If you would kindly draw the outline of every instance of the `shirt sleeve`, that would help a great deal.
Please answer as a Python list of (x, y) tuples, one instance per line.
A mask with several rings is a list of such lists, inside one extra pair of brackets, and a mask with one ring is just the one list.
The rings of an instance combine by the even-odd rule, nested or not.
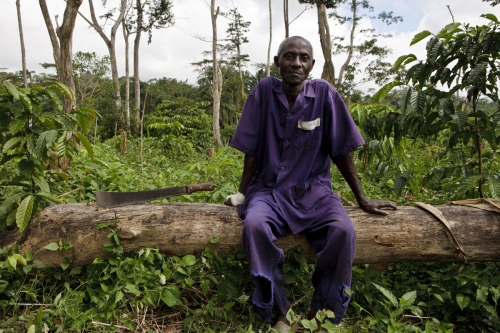
[(258, 89), (259, 89), (259, 85), (257, 85), (247, 98), (242, 114), (230, 143), (230, 146), (246, 154), (256, 157), (258, 152), (259, 142), (261, 127), (261, 121), (262, 109), (260, 101)]
[(352, 118), (344, 102), (336, 90), (332, 88), (329, 90), (325, 113), (325, 123), (328, 127), (326, 134), (326, 139), (328, 143), (328, 149), (330, 157), (334, 163), (340, 160), (360, 146), (364, 144), (364, 140)]

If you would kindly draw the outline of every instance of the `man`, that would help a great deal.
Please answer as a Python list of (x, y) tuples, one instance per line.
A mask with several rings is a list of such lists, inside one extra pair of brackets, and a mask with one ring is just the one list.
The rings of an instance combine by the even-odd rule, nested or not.
[(316, 250), (317, 262), (312, 281), (315, 290), (311, 304), (311, 319), (318, 310), (329, 309), (335, 313), (334, 324), (340, 323), (350, 299), (345, 290), (351, 286), (352, 264), (355, 248), (355, 233), (353, 225), (338, 197), (331, 189), (330, 160), (334, 162), (349, 185), (360, 207), (367, 212), (378, 214), (388, 214), (380, 208), (397, 208), (392, 202), (368, 200), (364, 197), (350, 153), (365, 143), (339, 94), (326, 80), (306, 80), (315, 63), (311, 44), (302, 37), (295, 36), (284, 40), (281, 44), (273, 62), (279, 67), (282, 80), (270, 76), (262, 79), (248, 97), (240, 120), (230, 145), (245, 154), (242, 178), (238, 193), (227, 197), (225, 204), (236, 206), (243, 221), (242, 243), (255, 284), (252, 300), (262, 320), (270, 321), (274, 311), (278, 314), (277, 323), (273, 328), (279, 332), (287, 332), (291, 329), (286, 314), (290, 306), (285, 293), (283, 277), (278, 269), (284, 262), (284, 252), (273, 243), (278, 237), (290, 231), (294, 233), (304, 232)]

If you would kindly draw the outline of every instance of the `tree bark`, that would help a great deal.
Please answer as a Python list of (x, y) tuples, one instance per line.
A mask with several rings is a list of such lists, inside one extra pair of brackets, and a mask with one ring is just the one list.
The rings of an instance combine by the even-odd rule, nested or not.
[(129, 54), (129, 38), (130, 34), (126, 26), (125, 17), (122, 21), (123, 34), (125, 45), (125, 104), (124, 108), (125, 122), (126, 129), (130, 132), (130, 87)]
[(332, 59), (332, 50), (330, 33), (329, 26), (327, 18), (326, 10), (326, 6), (321, 3), (317, 3), (318, 23), (320, 39), (320, 42), (323, 54), (325, 60), (322, 73), (321, 78), (326, 80), (335, 86), (335, 71)]
[(26, 55), (22, 25), (21, 10), (20, 0), (16, 0), (17, 13), (18, 23), (20, 42), (21, 47), (22, 67), (23, 81), (24, 87), (27, 87), (27, 80), (26, 59)]
[[(67, 0), (62, 25), (56, 30), (54, 30), (47, 7), (45, 0), (39, 0), (40, 7), (47, 27), (53, 48), (53, 52), (59, 81), (67, 86), (75, 96), (76, 92), (73, 73), (72, 58), (72, 38), (79, 7), (82, 5), (83, 0)], [(64, 96), (63, 99), (63, 108), (64, 112), (67, 112), (76, 106), (74, 97), (71, 99)]]
[(213, 67), (213, 83), (212, 87), (213, 103), (213, 132), (214, 144), (218, 147), (222, 146), (222, 143), (220, 135), (220, 127), (219, 123), (220, 113), (220, 105), (222, 86), (222, 74), (218, 65), (217, 56), (217, 27), (216, 22), (219, 11), (219, 7), (215, 8), (215, 0), (211, 0), (211, 16), (213, 36), (212, 45)]
[[(268, 2), (269, 8), (269, 39), (267, 56), (266, 75), (266, 76), (270, 76), (271, 55), (272, 35), (272, 7), (271, 0), (269, 0), (269, 4)], [(286, 1), (288, 0), (284, 0)]]
[[(107, 236), (111, 228), (117, 232), (125, 251), (135, 251), (147, 247), (157, 248), (167, 255), (199, 254), (207, 246), (214, 247), (223, 258), (234, 249), (240, 250), (242, 225), (235, 208), (221, 205), (193, 203), (172, 203), (159, 205), (136, 205), (105, 209), (89, 204), (66, 204), (47, 207), (34, 217), (26, 231), (20, 235), (15, 231), (0, 234), (0, 246), (18, 244), (20, 253), (28, 251), (47, 266), (57, 266), (69, 257), (74, 265), (89, 265), (96, 257), (104, 255), (103, 247), (109, 240)], [(417, 207), (401, 207), (385, 216), (367, 214), (356, 207), (346, 207), (347, 211), (353, 221), (357, 235), (357, 244), (355, 263), (402, 262), (421, 262), (426, 261), (441, 262), (464, 261), (458, 250), (449, 239), (444, 224), (428, 212)], [(438, 206), (439, 211), (445, 216), (455, 237), (463, 250), (468, 261), (500, 261), (500, 214), (475, 208), (459, 206)], [(295, 235), (289, 234), (277, 240), (277, 244), (286, 250), (299, 245), (308, 259), (315, 259), (314, 251), (302, 234)], [(60, 241), (74, 245), (70, 250), (50, 251), (42, 248), (50, 243)], [(101, 224), (111, 224), (108, 228), (96, 229)], [(210, 240), (220, 236), (219, 242), (212, 244)]]
[(134, 102), (133, 109), (135, 121), (135, 132), (138, 133), (141, 120), (140, 111), (140, 102), (141, 98), (140, 93), (140, 86), (139, 63), (139, 52), (141, 35), (143, 27), (143, 5), (140, 0), (137, 0), (136, 3), (137, 11), (137, 15), (136, 34), (134, 42), (134, 97)]

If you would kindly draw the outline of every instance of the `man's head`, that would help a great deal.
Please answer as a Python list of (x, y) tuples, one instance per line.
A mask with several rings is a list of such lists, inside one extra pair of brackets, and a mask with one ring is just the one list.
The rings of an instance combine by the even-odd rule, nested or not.
[(275, 65), (280, 68), (280, 74), (282, 78), (284, 87), (287, 88), (296, 87), (301, 89), (304, 81), (306, 80), (310, 72), (313, 68), (315, 61), (313, 57), (313, 48), (309, 41), (299, 36), (294, 36), (286, 39), (279, 45), (278, 53), (274, 58)]

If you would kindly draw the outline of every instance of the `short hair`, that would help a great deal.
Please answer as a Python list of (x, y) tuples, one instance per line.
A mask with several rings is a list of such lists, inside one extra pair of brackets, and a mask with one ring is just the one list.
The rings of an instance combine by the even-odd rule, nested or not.
[(284, 46), (289, 40), (296, 39), (300, 39), (306, 42), (306, 43), (309, 47), (311, 51), (311, 58), (314, 59), (314, 53), (312, 45), (308, 40), (300, 36), (292, 36), (283, 40), (280, 44), (278, 49), (277, 56), (279, 58), (282, 52)]

